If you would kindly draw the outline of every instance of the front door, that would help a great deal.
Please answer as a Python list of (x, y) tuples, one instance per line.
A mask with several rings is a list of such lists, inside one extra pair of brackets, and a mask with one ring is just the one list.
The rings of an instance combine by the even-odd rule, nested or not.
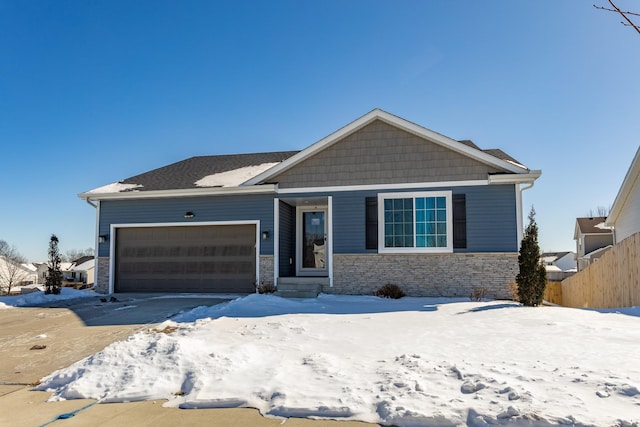
[(298, 208), (297, 223), (297, 250), (296, 265), (297, 275), (304, 276), (326, 276), (328, 273), (326, 253), (327, 233), (327, 223), (326, 219), (327, 213), (327, 208), (305, 208)]

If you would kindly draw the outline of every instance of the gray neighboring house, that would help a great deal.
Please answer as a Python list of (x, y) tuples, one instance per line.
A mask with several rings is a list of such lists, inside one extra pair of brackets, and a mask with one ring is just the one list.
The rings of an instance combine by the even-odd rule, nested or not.
[(470, 141), (457, 141), (377, 108), (301, 151), (194, 157), (78, 195), (97, 209), (97, 257), (96, 290), (103, 292), (162, 292), (251, 293), (260, 285), (274, 285), (281, 291), (311, 286), (317, 293), (368, 294), (388, 282), (401, 286), (410, 296), (468, 296), (473, 287), (485, 287), (491, 297), (510, 298), (508, 284), (516, 279), (518, 251), (523, 229), (521, 192), (531, 187), (542, 172), (529, 169), (500, 150), (482, 150)]
[(607, 251), (613, 246), (613, 233), (611, 229), (605, 225), (606, 217), (591, 217), (577, 218), (574, 233), (574, 240), (576, 240), (576, 254), (578, 271), (584, 270), (587, 266), (596, 261)]

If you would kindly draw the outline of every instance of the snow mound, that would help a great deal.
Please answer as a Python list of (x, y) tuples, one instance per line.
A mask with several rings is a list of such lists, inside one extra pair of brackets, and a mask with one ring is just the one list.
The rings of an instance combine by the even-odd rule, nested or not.
[(466, 302), (442, 299), (410, 298), (387, 300), (381, 298), (321, 295), (318, 299), (288, 300), (269, 295), (252, 295), (212, 307), (200, 307), (148, 331), (138, 333), (43, 379), (37, 389), (53, 391), (52, 399), (92, 398), (110, 402), (167, 398), (166, 406), (189, 408), (254, 407), (266, 416), (346, 419), (402, 426), (563, 425), (621, 425), (640, 422), (640, 366), (636, 361), (640, 350), (640, 317), (556, 307), (529, 308), (508, 302)]
[(39, 305), (44, 303), (81, 298), (94, 297), (98, 295), (94, 292), (85, 290), (78, 290), (71, 288), (67, 288), (63, 287), (60, 294), (56, 295), (50, 294), (46, 294), (41, 291), (32, 292), (27, 294), (21, 295), (0, 297), (0, 309), (11, 307), (22, 307)]

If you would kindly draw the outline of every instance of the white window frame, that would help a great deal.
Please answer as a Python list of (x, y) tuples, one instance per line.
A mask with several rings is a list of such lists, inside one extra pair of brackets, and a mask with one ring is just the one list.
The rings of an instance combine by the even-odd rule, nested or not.
[[(453, 253), (453, 223), (452, 200), (452, 191), (433, 191), (431, 192), (412, 192), (382, 193), (378, 193), (378, 253)], [(416, 220), (415, 199), (424, 197), (445, 197), (446, 203), (446, 223), (447, 243), (446, 247), (416, 247)], [(413, 231), (414, 247), (385, 247), (385, 229), (384, 206), (384, 201), (388, 199), (404, 199), (407, 198), (413, 198), (413, 216), (414, 226)]]

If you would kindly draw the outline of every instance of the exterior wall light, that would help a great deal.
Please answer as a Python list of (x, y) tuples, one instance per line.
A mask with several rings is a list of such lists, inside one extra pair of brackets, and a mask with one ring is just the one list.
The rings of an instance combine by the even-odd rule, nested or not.
[(105, 243), (108, 239), (108, 235), (99, 235), (98, 239), (99, 243)]
[(263, 231), (262, 234), (262, 238), (263, 240), (267, 240), (269, 237), (269, 231)]
[(193, 213), (194, 212), (188, 211), (184, 214), (184, 218), (192, 218), (196, 215)]

